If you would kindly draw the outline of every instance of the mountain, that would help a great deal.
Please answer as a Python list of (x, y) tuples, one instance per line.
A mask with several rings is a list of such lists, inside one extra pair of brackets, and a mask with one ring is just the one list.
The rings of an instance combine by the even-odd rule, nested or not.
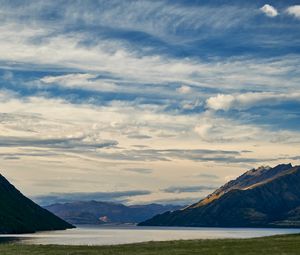
[(136, 205), (126, 206), (122, 204), (112, 203), (107, 202), (89, 201), (80, 201), (78, 202), (73, 202), (60, 204), (60, 203), (47, 206), (45, 208), (60, 217), (73, 224), (94, 224), (117, 223), (137, 223), (143, 221), (152, 217), (157, 214), (172, 210), (176, 210), (182, 207), (179, 206), (171, 205), (150, 204), (146, 205)]
[(73, 228), (72, 225), (59, 218), (45, 209), (42, 208), (29, 199), (23, 195), (11, 184), (0, 174), (0, 234), (7, 234), (30, 233), (34, 232), (48, 230), (63, 230), (69, 228)]
[(291, 164), (282, 164), (273, 168), (269, 167), (262, 167), (248, 171), (235, 180), (229, 182), (199, 202), (183, 209), (172, 212), (167, 212), (156, 216), (139, 224), (141, 226), (180, 226), (215, 227), (300, 227), (300, 166), (293, 167)]

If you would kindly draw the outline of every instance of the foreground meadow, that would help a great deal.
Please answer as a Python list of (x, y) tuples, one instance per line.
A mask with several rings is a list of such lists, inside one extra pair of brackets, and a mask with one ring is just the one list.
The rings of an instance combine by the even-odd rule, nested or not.
[(300, 254), (300, 235), (286, 235), (282, 236), (278, 236), (261, 238), (245, 239), (202, 240), (179, 241), (159, 242), (150, 242), (146, 243), (122, 245), (108, 246), (79, 246), (31, 245), (4, 244), (0, 245), (0, 254), (3, 255), (97, 255), (153, 255), (185, 255), (189, 254), (222, 255), (252, 255), (256, 254), (265, 255), (272, 255), (276, 254), (293, 255)]

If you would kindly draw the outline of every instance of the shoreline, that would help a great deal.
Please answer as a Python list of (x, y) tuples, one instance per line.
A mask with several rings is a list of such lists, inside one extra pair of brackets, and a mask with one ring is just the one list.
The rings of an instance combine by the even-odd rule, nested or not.
[(43, 245), (76, 246), (92, 246), (127, 245), (133, 245), (138, 243), (157, 242), (173, 242), (185, 240), (242, 240), (256, 238), (265, 238), (279, 236), (300, 234), (300, 229), (280, 229), (276, 228), (272, 229), (252, 228), (192, 228), (170, 227), (143, 227), (127, 226), (121, 227), (111, 226), (77, 226), (77, 228), (63, 231), (44, 231), (31, 234), (12, 234), (0, 235), (0, 244), (33, 245)]
[(11, 255), (27, 255), (31, 254), (50, 255), (54, 254), (59, 255), (67, 254), (71, 255), (75, 254), (94, 255), (106, 255), (110, 254), (119, 255), (151, 255), (155, 254), (160, 255), (164, 255), (203, 254), (208, 255), (212, 254), (227, 255), (243, 254), (247, 255), (260, 254), (264, 255), (279, 254), (284, 254), (289, 255), (296, 254), (300, 254), (300, 234), (290, 234), (286, 235), (281, 235), (244, 239), (221, 239), (207, 240), (203, 239), (197, 240), (183, 240), (173, 241), (151, 242), (145, 242), (132, 244), (114, 245), (89, 246), (49, 245), (32, 245), (10, 244), (0, 244), (0, 254)]

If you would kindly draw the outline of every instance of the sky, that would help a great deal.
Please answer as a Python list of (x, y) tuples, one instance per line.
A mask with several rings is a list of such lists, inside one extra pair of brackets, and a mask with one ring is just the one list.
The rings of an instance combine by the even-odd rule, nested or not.
[(280, 163), (299, 164), (300, 154), (300, 5), (297, 1), (279, 0), (275, 1), (167, 0), (135, 0), (38, 1), (0, 0), (0, 172), (24, 193), (42, 204), (60, 201), (95, 199), (133, 204), (154, 202), (186, 204), (197, 201), (221, 185), (250, 169), (267, 165), (274, 166)]

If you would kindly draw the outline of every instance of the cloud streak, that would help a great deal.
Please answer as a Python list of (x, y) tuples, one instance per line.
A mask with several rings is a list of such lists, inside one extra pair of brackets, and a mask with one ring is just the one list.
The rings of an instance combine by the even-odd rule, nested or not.
[(93, 200), (98, 201), (107, 201), (122, 202), (126, 202), (128, 198), (132, 197), (137, 196), (147, 195), (151, 193), (150, 191), (142, 190), (133, 190), (129, 191), (124, 191), (108, 192), (104, 192), (82, 193), (55, 193), (43, 196), (38, 196), (31, 198), (35, 201), (43, 206), (52, 204), (57, 203), (64, 203), (78, 201), (89, 201)]
[(210, 109), (227, 111), (231, 109), (244, 110), (254, 107), (272, 106), (281, 104), (287, 102), (300, 102), (300, 93), (289, 93), (283, 94), (285, 93), (257, 92), (252, 92), (250, 93), (229, 95), (219, 94), (216, 96), (208, 98), (206, 102), (206, 106)]
[(118, 143), (115, 141), (107, 141), (99, 142), (83, 141), (88, 138), (88, 137), (54, 138), (43, 139), (39, 138), (29, 137), (28, 138), (22, 137), (6, 137), (2, 136), (0, 139), (0, 147), (28, 147), (45, 148), (68, 149), (91, 149), (108, 148), (116, 146)]
[(213, 190), (217, 188), (216, 186), (207, 186), (204, 185), (200, 186), (172, 186), (165, 189), (162, 191), (169, 193), (191, 193), (205, 191), (209, 191)]

